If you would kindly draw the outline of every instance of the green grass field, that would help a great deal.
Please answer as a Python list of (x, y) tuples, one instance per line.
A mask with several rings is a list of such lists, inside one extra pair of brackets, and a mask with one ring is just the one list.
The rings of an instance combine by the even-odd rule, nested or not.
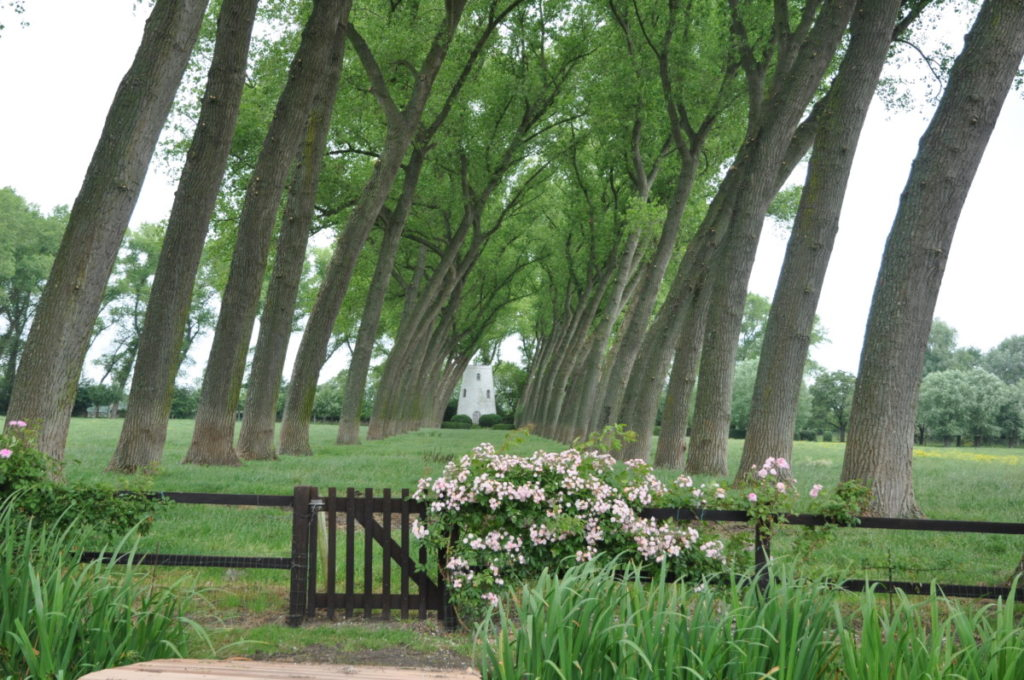
[[(192, 421), (172, 421), (163, 464), (143, 481), (151, 491), (289, 494), (295, 485), (371, 488), (414, 489), (420, 477), (437, 475), (448, 460), (465, 454), (483, 440), (501, 446), (508, 431), (430, 429), (356, 446), (336, 445), (334, 424), (315, 424), (311, 429), (313, 457), (289, 457), (228, 468), (181, 465), (192, 431)], [(800, 558), (807, 572), (873, 578), (969, 584), (1004, 584), (1011, 578), (1024, 551), (1024, 537), (859, 530), (838, 530), (836, 539)], [(923, 447), (914, 451), (915, 496), (928, 518), (1024, 522), (1024, 449)], [(282, 627), (287, 601), (286, 571), (210, 569), (193, 570), (199, 585), (207, 590), (206, 601), (197, 606), (196, 616), (213, 627), (214, 640), (223, 645), (241, 638), (261, 640), (226, 653), (245, 653), (260, 647), (271, 651), (316, 643), (324, 633), (313, 625), (294, 632)], [(140, 546), (143, 551), (216, 555), (287, 556), (290, 543), (290, 511), (286, 509), (172, 505), (161, 510), (153, 529)], [(118, 485), (128, 479), (105, 471), (120, 431), (120, 420), (75, 419), (70, 429), (65, 472), (69, 480), (94, 480)], [(817, 482), (829, 487), (839, 480), (844, 445), (837, 443), (795, 442), (791, 465), (802, 490)], [(531, 436), (509, 447), (518, 453), (565, 448), (555, 442)], [(402, 645), (425, 645), (421, 628), (398, 626), (393, 633)], [(789, 543), (800, 527), (782, 528), (775, 544), (774, 557), (786, 560)], [(454, 639), (436, 643), (468, 652), (468, 640)], [(743, 442), (731, 441), (730, 465), (737, 465)], [(358, 627), (347, 626), (345, 636), (365, 636)], [(660, 471), (667, 480), (678, 472)], [(153, 579), (173, 578), (154, 574)]]

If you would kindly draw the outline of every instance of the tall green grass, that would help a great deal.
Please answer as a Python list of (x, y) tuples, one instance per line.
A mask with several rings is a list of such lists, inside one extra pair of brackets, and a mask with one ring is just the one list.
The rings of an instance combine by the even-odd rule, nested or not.
[[(56, 525), (40, 525), (18, 514), (10, 500), (0, 503), (0, 678), (73, 679), (98, 669), (155, 658), (179, 656), (190, 634), (203, 638), (202, 630), (182, 614), (191, 594), (180, 582), (175, 588), (157, 587), (142, 580), (133, 567), (99, 562), (80, 564), (79, 527), (74, 520)], [(128, 536), (107, 553), (111, 558), (132, 553), (132, 540)]]
[(1012, 601), (973, 609), (935, 596), (918, 605), (901, 596), (894, 604), (880, 601), (872, 592), (855, 595), (834, 590), (822, 581), (799, 581), (787, 573), (777, 573), (764, 591), (749, 580), (735, 579), (723, 587), (697, 587), (660, 578), (645, 584), (638, 569), (613, 562), (570, 567), (561, 577), (546, 573), (535, 583), (524, 586), (520, 597), (478, 628), (479, 662), (484, 680), (599, 680), (603, 679), (700, 680), (815, 680), (920, 680), (924, 679), (1007, 680), (1024, 677), (1024, 630), (1014, 623)]

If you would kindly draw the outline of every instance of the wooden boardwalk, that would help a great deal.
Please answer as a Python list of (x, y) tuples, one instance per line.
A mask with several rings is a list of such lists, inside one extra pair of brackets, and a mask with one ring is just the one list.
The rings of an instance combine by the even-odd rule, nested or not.
[(273, 679), (308, 680), (479, 680), (479, 674), (470, 670), (420, 669), (342, 665), (318, 665), (260, 662), (245, 660), (208, 660), (166, 659), (145, 662), (122, 667), (99, 671), (83, 676), (80, 680), (269, 680)]

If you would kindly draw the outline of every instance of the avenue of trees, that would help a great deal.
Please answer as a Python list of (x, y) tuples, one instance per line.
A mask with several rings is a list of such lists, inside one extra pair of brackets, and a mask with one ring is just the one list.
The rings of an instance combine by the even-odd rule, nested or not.
[[(918, 429), (939, 437), (1019, 436), (1021, 343), (1014, 337), (983, 357), (929, 341), (935, 302), (960, 209), (1024, 51), (1024, 6), (1017, 0), (983, 0), (954, 59), (895, 216), (875, 291), (858, 375), (808, 372), (808, 348), (821, 339), (814, 315), (863, 121), (888, 60), (927, 39), (934, 13), (959, 0), (553, 0), (459, 0), (379, 3), (374, 0), (155, 0), (139, 50), (116, 95), (78, 197), (70, 210), (43, 217), (5, 189), (0, 210), (22, 213), (41, 238), (22, 255), (0, 252), (0, 283), (16, 279), (19, 293), (4, 291), (3, 386), (9, 417), (36, 423), (42, 450), (60, 459), (87, 350), (98, 332), (110, 342), (97, 362), (127, 413), (110, 469), (134, 473), (160, 464), (170, 415), (195, 407), (195, 428), (185, 463), (222, 465), (310, 453), (308, 423), (337, 408), (339, 443), (358, 443), (360, 420), (368, 415), (370, 439), (439, 424), (465, 366), (494, 358), (503, 338), (522, 337), (524, 368), (502, 370), (507, 391), (521, 389), (515, 423), (564, 442), (619, 422), (640, 434), (618, 454), (700, 474), (726, 475), (729, 431), (746, 433), (740, 471), (791, 451), (794, 434), (817, 418), (847, 440), (843, 476), (870, 484), (878, 514), (915, 515), (910, 455)], [(182, 171), (168, 222), (125, 233), (142, 180), (165, 125), (176, 131), (161, 152)], [(746, 292), (763, 225), (770, 217), (791, 222), (787, 253), (772, 304)], [(206, 329), (213, 329), (201, 385), (191, 401), (174, 384), (191, 343)], [(999, 416), (982, 416), (982, 398), (963, 414), (939, 398), (981, 389)], [(343, 346), (352, 358), (341, 379), (320, 373), (328, 357)], [(803, 187), (786, 186), (796, 166), (807, 159)], [(284, 370), (289, 338), (302, 332), (289, 373)], [(649, 450), (659, 412), (662, 424), (656, 450)]]

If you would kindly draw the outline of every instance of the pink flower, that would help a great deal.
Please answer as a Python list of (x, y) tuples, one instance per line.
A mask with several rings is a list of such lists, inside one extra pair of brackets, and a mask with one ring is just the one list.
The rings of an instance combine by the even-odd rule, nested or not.
[(776, 459), (776, 464), (779, 468), (784, 469), (788, 469), (791, 467), (784, 457)]
[(814, 484), (811, 488), (809, 492), (810, 497), (817, 498), (820, 492), (824, 487), (820, 484)]
[(786, 486), (784, 482), (779, 482), (775, 485), (777, 490), (781, 493), (785, 493), (786, 491)]
[(12, 450), (5, 448), (4, 449), (0, 449), (0, 458), (10, 458), (12, 455)]
[(13, 427), (23, 428), (27, 427), (27, 423), (25, 421), (17, 420), (13, 420), (8, 422), (8, 426)]
[(757, 497), (756, 493), (750, 492), (747, 496), (748, 501), (752, 502), (752, 503), (757, 501), (758, 497)]
[(757, 473), (757, 477), (761, 479), (764, 479), (768, 474), (768, 470), (764, 468), (761, 468)]

